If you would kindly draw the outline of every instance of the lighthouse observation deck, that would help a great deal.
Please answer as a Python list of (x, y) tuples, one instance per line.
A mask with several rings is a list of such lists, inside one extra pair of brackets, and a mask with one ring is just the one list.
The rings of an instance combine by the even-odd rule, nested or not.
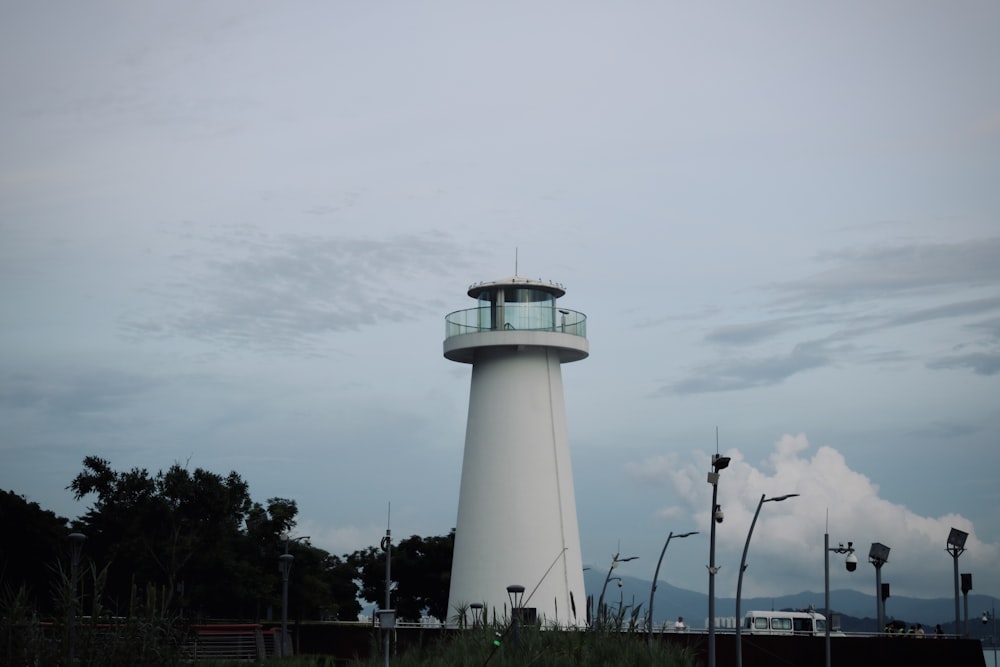
[(499, 347), (522, 349), (528, 347), (547, 347), (557, 349), (561, 363), (585, 359), (590, 354), (586, 336), (586, 314), (559, 307), (556, 300), (566, 292), (560, 285), (516, 277), (499, 281), (479, 283), (469, 288), (468, 295), (478, 300), (478, 307), (453, 312), (446, 316), (446, 335), (444, 343), (444, 357), (454, 361), (473, 364), (477, 350)]

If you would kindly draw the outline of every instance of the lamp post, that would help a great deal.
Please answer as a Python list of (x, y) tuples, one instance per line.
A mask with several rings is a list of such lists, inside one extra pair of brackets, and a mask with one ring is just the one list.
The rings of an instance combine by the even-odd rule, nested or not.
[(832, 620), (830, 608), (829, 553), (846, 554), (845, 566), (848, 572), (854, 572), (857, 567), (857, 558), (854, 554), (853, 542), (849, 542), (846, 548), (841, 542), (837, 548), (829, 548), (829, 533), (824, 533), (824, 549), (825, 565), (824, 569), (825, 587), (825, 612), (826, 616), (825, 627), (825, 667), (831, 667), (831, 637), (830, 633)]
[(70, 583), (71, 587), (69, 625), (69, 653), (70, 665), (75, 662), (76, 620), (78, 601), (77, 597), (78, 589), (78, 578), (79, 564), (86, 535), (79, 532), (74, 532), (68, 535), (70, 541), (71, 571)]
[(620, 552), (616, 552), (612, 557), (612, 562), (607, 575), (598, 601), (597, 612), (597, 619), (604, 619), (603, 608), (603, 600), (607, 586), (612, 577), (612, 572), (617, 568), (619, 563), (632, 561), (638, 559), (638, 556), (633, 556), (622, 558), (620, 556)]
[(746, 560), (750, 541), (755, 525), (763, 504), (766, 502), (780, 502), (799, 495), (800, 494), (788, 494), (771, 498), (766, 498), (765, 494), (762, 494), (748, 532), (741, 560), (740, 569), (738, 575), (738, 582), (735, 605), (736, 637), (736, 667), (742, 667), (742, 644), (741, 627), (742, 623), (741, 614), (741, 597), (743, 577), (744, 572), (747, 567)]
[(671, 530), (664, 545), (655, 569), (651, 589), (649, 607), (649, 630), (648, 643), (650, 650), (652, 647), (652, 634), (654, 622), (653, 609), (654, 597), (657, 586), (658, 574), (667, 548), (672, 538), (685, 538), (697, 534), (697, 531), (688, 532), (675, 535)]
[(294, 556), (286, 552), (279, 556), (279, 570), (282, 576), (283, 585), (282, 600), (282, 618), (281, 633), (279, 653), (279, 657), (285, 657), (286, 651), (287, 625), (288, 595), (288, 586), (289, 578)]
[(473, 614), (473, 629), (478, 628), (481, 622), (484, 605), (478, 602), (476, 603), (471, 603), (470, 608)]
[(291, 543), (303, 541), (308, 545), (310, 536), (303, 536), (291, 538), (288, 532), (285, 531), (280, 534), (280, 538), (284, 546), (284, 553), (279, 556), (279, 563), (278, 567), (282, 577), (283, 586), (282, 601), (282, 622), (281, 637), (279, 653), (280, 657), (285, 657), (287, 646), (287, 621), (288, 599), (288, 585), (290, 573), (294, 559), (293, 555), (289, 553), (289, 547)]
[(387, 526), (386, 534), (380, 545), (386, 555), (385, 566), (385, 587), (384, 608), (379, 613), (380, 628), (383, 634), (383, 664), (388, 667), (389, 663), (391, 632), (395, 625), (395, 615), (391, 607), (391, 529)]
[(877, 613), (877, 624), (876, 633), (882, 632), (885, 626), (885, 601), (882, 596), (881, 573), (881, 569), (884, 564), (888, 562), (890, 548), (883, 544), (876, 542), (871, 545), (869, 553), (869, 562), (876, 568), (876, 591)]
[(511, 630), (512, 638), (515, 645), (519, 645), (519, 633), (521, 610), (521, 606), (525, 589), (523, 585), (510, 585), (506, 587), (511, 604), (512, 613)]
[(965, 544), (969, 533), (951, 527), (947, 542), (946, 551), (953, 557), (954, 565), (954, 581), (955, 633), (959, 636), (960, 628), (959, 593), (960, 588), (959, 581), (959, 573), (958, 558), (965, 550)]
[(710, 556), (708, 568), (709, 574), (709, 589), (708, 638), (708, 667), (716, 667), (715, 622), (715, 576), (719, 568), (715, 564), (715, 554), (716, 524), (723, 522), (723, 514), (720, 507), (717, 503), (719, 472), (727, 467), (731, 461), (730, 457), (723, 457), (717, 453), (712, 456), (712, 471), (708, 473), (707, 480), (712, 486), (712, 509), (710, 519), (711, 523), (710, 538)]

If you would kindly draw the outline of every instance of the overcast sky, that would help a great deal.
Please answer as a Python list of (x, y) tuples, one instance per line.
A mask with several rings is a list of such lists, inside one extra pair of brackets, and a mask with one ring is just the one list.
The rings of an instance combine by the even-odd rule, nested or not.
[(734, 596), (740, 556), (759, 496), (800, 493), (800, 498), (764, 505), (751, 542), (745, 596), (823, 590), (823, 536), (860, 547), (862, 564), (852, 576), (835, 566), (831, 585), (875, 594), (867, 547), (877, 540), (893, 549), (881, 575), (896, 596), (950, 597), (954, 568), (944, 543), (952, 526), (971, 533), (959, 569), (973, 573), (975, 593), (1000, 595), (1000, 39), (1000, 6), (995, 2), (502, 2), (241, 2), (0, 2), (0, 485), (69, 518), (87, 510), (65, 490), (88, 454), (106, 457), (115, 468), (165, 469), (175, 462), (245, 477), (255, 500), (294, 498), (300, 509), (299, 533), (337, 555), (379, 543), (390, 513), (394, 537), (444, 535), (455, 525), (471, 367), (442, 358), (445, 315), (472, 306), (467, 286), (515, 274), (563, 283), (565, 307), (587, 313), (591, 357), (563, 368), (584, 565), (605, 570), (614, 552), (641, 556), (620, 573), (650, 579), (668, 532), (702, 531), (670, 546), (660, 577), (673, 585), (706, 592), (711, 488), (705, 479), (715, 447), (734, 461), (721, 475), (717, 594)]

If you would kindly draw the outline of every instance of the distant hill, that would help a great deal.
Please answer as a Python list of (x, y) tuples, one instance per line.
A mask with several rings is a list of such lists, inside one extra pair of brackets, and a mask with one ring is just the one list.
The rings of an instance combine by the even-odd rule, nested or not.
[[(954, 598), (925, 599), (893, 596), (886, 601), (886, 619), (904, 621), (909, 625), (920, 623), (930, 633), (936, 624), (941, 624), (945, 633), (954, 634)], [(708, 611), (708, 598), (705, 594), (678, 588), (661, 581), (657, 587), (654, 602), (655, 622), (659, 625), (682, 615), (690, 628), (702, 628), (706, 626)], [(845, 632), (875, 631), (877, 611), (875, 596), (851, 590), (831, 590), (831, 609), (841, 615), (841, 625)], [(613, 611), (622, 603), (627, 609), (641, 605), (642, 615), (648, 611), (651, 581), (632, 577), (622, 577), (620, 589), (617, 581), (610, 582), (605, 593), (605, 602)], [(807, 591), (788, 595), (764, 598), (744, 598), (741, 603), (741, 613), (754, 609), (807, 609), (810, 605), (822, 613), (824, 605), (824, 591), (814, 592)], [(997, 607), (1000, 600), (988, 596), (969, 593), (969, 636), (979, 638), (990, 637), (994, 627), (992, 623), (982, 625), (981, 618), (983, 611)], [(595, 608), (607, 574), (587, 569), (584, 573), (588, 597), (592, 597)], [(735, 617), (735, 597), (716, 597), (716, 617)], [(961, 607), (964, 615), (964, 598)]]

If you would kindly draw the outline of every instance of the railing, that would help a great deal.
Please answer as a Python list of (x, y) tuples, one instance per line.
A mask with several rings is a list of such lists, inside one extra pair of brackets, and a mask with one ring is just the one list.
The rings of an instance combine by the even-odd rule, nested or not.
[(452, 312), (446, 316), (446, 338), (464, 334), (488, 331), (515, 330), (524, 331), (548, 331), (586, 337), (586, 315), (577, 311), (532, 303), (509, 303), (499, 307), (486, 306)]
[(264, 659), (269, 655), (274, 655), (274, 642), (273, 631), (265, 633), (258, 624), (233, 624), (231, 625), (196, 625), (191, 627), (191, 635), (181, 649), (188, 659), (193, 661), (206, 660), (246, 660), (259, 661)]

